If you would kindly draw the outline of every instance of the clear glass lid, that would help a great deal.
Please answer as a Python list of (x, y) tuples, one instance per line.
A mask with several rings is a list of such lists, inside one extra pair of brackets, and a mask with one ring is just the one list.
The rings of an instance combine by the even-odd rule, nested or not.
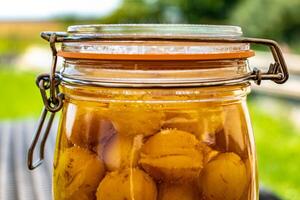
[(203, 25), (181, 24), (96, 24), (92, 25), (80, 25), (72, 26), (68, 27), (68, 33), (72, 35), (93, 34), (100, 35), (107, 38), (120, 37), (126, 38), (127, 37), (134, 37), (165, 38), (182, 38), (193, 37), (197, 38), (202, 37), (238, 37), (243, 35), (242, 31), (240, 27), (236, 26), (210, 25)]
[(191, 60), (204, 60), (240, 58), (246, 58), (254, 55), (248, 43), (229, 43), (202, 41), (197, 41), (198, 38), (237, 38), (242, 36), (242, 31), (240, 27), (234, 26), (202, 25), (168, 24), (99, 24), (95, 25), (85, 25), (69, 26), (67, 35), (75, 37), (91, 37), (96, 36), (98, 40), (79, 42), (71, 42), (63, 43), (61, 56), (68, 58), (100, 59), (145, 60), (149, 59), (152, 60), (182, 60), (186, 59)]

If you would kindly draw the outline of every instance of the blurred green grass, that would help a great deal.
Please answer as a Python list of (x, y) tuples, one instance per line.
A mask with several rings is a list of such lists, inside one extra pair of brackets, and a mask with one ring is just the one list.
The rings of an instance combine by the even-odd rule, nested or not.
[(40, 97), (39, 91), (35, 84), (35, 78), (36, 74), (32, 72), (18, 71), (8, 69), (11, 67), (6, 67), (6, 69), (0, 68), (0, 91), (1, 95), (0, 102), (0, 119), (15, 118), (19, 118), (27, 116), (36, 117), (41, 111), (42, 107), (42, 103)]
[[(298, 199), (300, 195), (300, 172), (299, 174), (300, 158), (298, 155), (300, 154), (300, 131), (295, 129), (290, 122), (284, 121), (278, 117), (269, 114), (258, 106), (254, 101), (250, 101), (249, 106), (253, 124), (257, 147), (260, 181), (265, 187), (270, 188), (286, 200)], [(21, 71), (21, 72), (11, 70), (7, 68), (0, 70), (0, 90), (1, 94), (0, 103), (1, 107), (0, 112), (0, 119), (13, 119), (25, 117), (38, 117), (39, 114), (42, 108), (42, 103), (38, 89), (35, 85), (35, 77), (37, 73)]]
[(259, 177), (264, 186), (270, 188), (276, 192), (285, 200), (295, 200), (300, 198), (300, 175), (299, 171), (300, 161), (300, 130), (298, 130), (287, 120), (283, 120), (278, 116), (271, 115), (264, 111), (254, 103), (250, 102), (249, 107), (256, 141), (257, 149), (259, 172)]

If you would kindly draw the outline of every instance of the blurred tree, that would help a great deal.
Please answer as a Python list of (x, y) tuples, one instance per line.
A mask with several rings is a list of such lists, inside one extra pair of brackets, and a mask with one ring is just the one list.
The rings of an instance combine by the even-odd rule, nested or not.
[(122, 0), (121, 4), (115, 11), (108, 15), (99, 19), (89, 18), (84, 18), (72, 15), (66, 16), (58, 16), (54, 19), (65, 26), (77, 24), (112, 23), (182, 23), (209, 24), (230, 24), (239, 25), (243, 28), (245, 35), (250, 36), (271, 38), (286, 43), (294, 49), (300, 52), (300, 0), (212, 0)]
[(230, 21), (234, 24), (240, 25), (243, 29), (246, 34), (251, 36), (272, 38), (284, 42), (286, 42), (291, 45), (300, 45), (300, 0), (284, 0), (286, 1), (278, 0), (244, 0), (238, 4), (231, 16)]
[(52, 21), (60, 24), (63, 28), (62, 30), (68, 29), (67, 28), (68, 26), (82, 24), (93, 24), (98, 23), (98, 19), (94, 17), (85, 17), (73, 14), (67, 14), (63, 15), (53, 16)]
[(227, 19), (235, 5), (241, 0), (173, 0), (174, 1), (166, 0), (123, 0), (123, 2), (119, 9), (118, 9), (110, 15), (106, 17), (101, 19), (101, 23), (219, 23), (227, 23), (226, 19)]

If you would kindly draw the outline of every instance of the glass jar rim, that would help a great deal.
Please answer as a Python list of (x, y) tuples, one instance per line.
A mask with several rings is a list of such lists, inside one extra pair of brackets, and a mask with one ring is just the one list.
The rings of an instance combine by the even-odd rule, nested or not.
[(68, 34), (73, 35), (100, 35), (106, 38), (115, 38), (132, 37), (136, 38), (140, 37), (147, 38), (170, 38), (168, 39), (177, 38), (188, 38), (211, 37), (241, 37), (243, 34), (241, 27), (238, 26), (224, 25), (185, 24), (93, 24), (89, 25), (79, 25), (69, 26), (67, 30)]

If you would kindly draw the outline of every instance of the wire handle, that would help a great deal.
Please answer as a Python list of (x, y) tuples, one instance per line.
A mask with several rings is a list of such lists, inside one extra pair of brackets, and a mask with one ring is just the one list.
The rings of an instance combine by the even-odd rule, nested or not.
[[(59, 43), (66, 42), (76, 42), (93, 41), (97, 41), (106, 39), (113, 40), (144, 40), (181, 41), (201, 42), (224, 43), (241, 43), (256, 44), (265, 46), (269, 47), (275, 62), (270, 64), (269, 68), (267, 72), (262, 72), (256, 67), (251, 74), (247, 76), (245, 80), (253, 80), (259, 85), (262, 80), (271, 80), (278, 84), (281, 84), (287, 81), (289, 75), (286, 63), (282, 52), (278, 43), (272, 40), (266, 39), (257, 38), (239, 37), (228, 37), (224, 38), (218, 37), (204, 37), (200, 38), (192, 37), (188, 38), (188, 37), (183, 38), (178, 36), (161, 36), (157, 35), (149, 36), (137, 35), (133, 36), (125, 35), (112, 35), (90, 34), (80, 34), (70, 35), (65, 32), (42, 32), (41, 37), (46, 40), (51, 42), (51, 38), (54, 33), (56, 35), (55, 42)], [(228, 82), (232, 82), (232, 80), (225, 80), (218, 84), (227, 84)]]
[[(36, 84), (40, 90), (40, 91), (44, 105), (38, 124), (38, 126), (36, 130), (31, 144), (28, 151), (27, 164), (29, 169), (32, 170), (36, 168), (43, 163), (44, 157), (45, 145), (56, 113), (62, 108), (63, 104), (64, 96), (59, 90), (59, 85), (61, 81), (60, 77), (56, 73), (57, 57), (57, 53), (55, 45), (56, 35), (52, 34), (50, 38), (49, 38), (52, 51), (53, 61), (52, 59), (51, 74), (42, 74), (38, 76), (36, 80)], [(42, 134), (43, 131), (42, 141), (41, 141), (39, 151), (39, 155), (38, 159), (34, 162), (34, 153), (39, 140)], [(47, 117), (50, 112), (49, 118), (46, 122)], [(46, 94), (49, 89), (49, 95)]]
[[(271, 63), (267, 72), (262, 72), (259, 68), (254, 68), (252, 72), (241, 80), (225, 79), (219, 82), (203, 83), (197, 83), (197, 86), (220, 85), (232, 84), (241, 81), (255, 81), (259, 86), (262, 80), (271, 80), (278, 84), (286, 82), (289, 76), (286, 63), (278, 43), (272, 40), (256, 38), (249, 38), (245, 37), (231, 38), (209, 37), (195, 38), (196, 37), (186, 38), (171, 36), (150, 36), (137, 35), (133, 36), (125, 35), (117, 35), (85, 34), (69, 35), (65, 32), (42, 32), (41, 37), (46, 40), (49, 41), (52, 52), (52, 65), (50, 74), (43, 74), (38, 77), (36, 82), (40, 90), (44, 104), (44, 108), (33, 140), (28, 152), (28, 167), (30, 170), (34, 169), (40, 165), (44, 158), (44, 150), (46, 141), (56, 112), (57, 112), (62, 108), (64, 96), (63, 94), (59, 92), (59, 85), (61, 81), (60, 76), (56, 73), (57, 57), (57, 51), (55, 43), (70, 42), (98, 41), (103, 39), (116, 40), (147, 40), (170, 41), (212, 42), (213, 43), (242, 43), (263, 45), (269, 47), (275, 63)], [(33, 162), (33, 155), (38, 141), (44, 126), (46, 127), (40, 146), (40, 152), (38, 161)], [(50, 113), (49, 121), (45, 124), (45, 120), (47, 117), (49, 111)], [(46, 96), (49, 89), (50, 97)], [(87, 81), (85, 84), (89, 84)]]
[(27, 164), (29, 169), (32, 170), (36, 168), (41, 165), (44, 159), (44, 152), (45, 146), (53, 121), (55, 114), (55, 112), (52, 112), (48, 121), (46, 127), (46, 131), (45, 129), (44, 134), (40, 145), (39, 158), (37, 161), (34, 161), (34, 157), (33, 159), (35, 149), (37, 144), (43, 128), (45, 123), (45, 120), (47, 116), (48, 112), (46, 108), (44, 108), (41, 115), (40, 119), (38, 123), (39, 124), (37, 129), (30, 147), (28, 151), (28, 155)]

